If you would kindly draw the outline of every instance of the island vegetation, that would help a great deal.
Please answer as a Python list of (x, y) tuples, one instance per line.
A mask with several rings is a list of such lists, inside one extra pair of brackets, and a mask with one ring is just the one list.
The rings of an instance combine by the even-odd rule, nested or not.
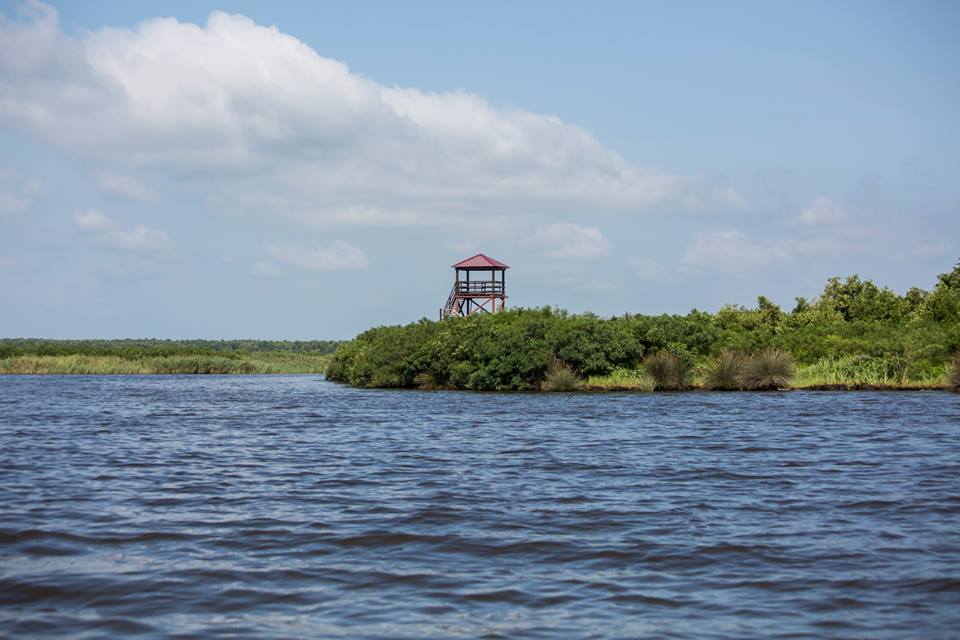
[(831, 278), (816, 300), (799, 299), (788, 312), (761, 295), (755, 307), (727, 306), (714, 313), (694, 310), (685, 315), (624, 315), (605, 319), (589, 313), (575, 314), (552, 308), (519, 309), (434, 322), (424, 319), (408, 325), (376, 327), (339, 346), (325, 371), (329, 379), (359, 387), (379, 387), (491, 391), (654, 390), (708, 389), (712, 390), (825, 389), (960, 389), (960, 263), (949, 273), (942, 274), (932, 291), (911, 288), (903, 296), (859, 277)]
[(2, 339), (0, 343), (0, 374), (247, 374), (270, 373), (322, 373), (339, 341), (190, 340), (76, 340)]

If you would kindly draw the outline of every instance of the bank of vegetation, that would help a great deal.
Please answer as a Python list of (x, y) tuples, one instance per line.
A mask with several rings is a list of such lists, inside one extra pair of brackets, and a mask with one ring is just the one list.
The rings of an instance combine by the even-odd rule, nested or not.
[(339, 346), (326, 370), (329, 379), (355, 386), (490, 391), (653, 390), (760, 390), (790, 388), (835, 389), (960, 389), (960, 262), (950, 273), (942, 274), (931, 291), (914, 288), (901, 295), (856, 276), (830, 279), (816, 300), (797, 299), (795, 307), (787, 312), (761, 295), (755, 307), (727, 306), (712, 314), (695, 310), (685, 315), (631, 315), (603, 318), (590, 314), (572, 314), (552, 308), (517, 309), (497, 314), (374, 328)]
[(76, 340), (4, 339), (0, 342), (0, 374), (231, 374), (322, 373), (339, 342), (332, 341), (184, 340)]

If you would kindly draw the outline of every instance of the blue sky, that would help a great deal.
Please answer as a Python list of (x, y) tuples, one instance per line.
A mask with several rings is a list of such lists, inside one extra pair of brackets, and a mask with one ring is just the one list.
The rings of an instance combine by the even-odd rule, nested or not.
[(680, 312), (753, 302), (760, 293), (790, 308), (796, 295), (816, 296), (828, 276), (858, 273), (890, 288), (929, 287), (960, 258), (960, 38), (960, 5), (954, 2), (640, 3), (427, 3), (81, 2), (47, 4), (0, 2), (0, 335), (50, 337), (345, 338), (372, 326), (434, 317), (450, 286), (452, 262), (482, 251), (509, 264), (508, 291), (513, 306), (551, 305), (603, 314)]

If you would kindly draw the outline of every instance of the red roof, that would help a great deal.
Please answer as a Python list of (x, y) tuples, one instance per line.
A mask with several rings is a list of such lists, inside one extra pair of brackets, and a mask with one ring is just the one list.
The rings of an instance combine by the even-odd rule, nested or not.
[(473, 256), (451, 266), (456, 269), (506, 269), (510, 267), (503, 263), (493, 259), (481, 253)]

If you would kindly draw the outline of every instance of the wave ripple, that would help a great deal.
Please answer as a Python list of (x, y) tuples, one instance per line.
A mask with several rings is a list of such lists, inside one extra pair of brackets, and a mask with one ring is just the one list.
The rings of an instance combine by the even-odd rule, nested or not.
[(188, 377), (24, 377), (0, 381), (0, 637), (209, 636), (310, 637), (838, 637), (952, 637), (960, 627), (960, 397), (939, 393), (884, 393), (499, 395), (352, 390), (312, 376)]

